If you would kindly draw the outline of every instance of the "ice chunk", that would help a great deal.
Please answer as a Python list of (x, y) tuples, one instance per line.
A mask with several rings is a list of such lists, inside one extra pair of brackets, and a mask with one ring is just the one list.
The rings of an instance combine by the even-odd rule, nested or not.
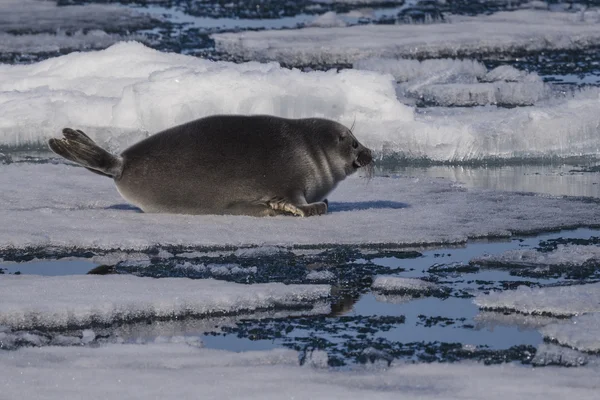
[(380, 292), (389, 293), (402, 293), (406, 292), (415, 293), (426, 293), (434, 291), (438, 288), (436, 284), (419, 279), (398, 277), (396, 276), (377, 276), (372, 283), (372, 289)]
[(306, 276), (306, 279), (310, 281), (317, 281), (324, 282), (331, 281), (335, 279), (335, 274), (332, 272), (328, 270), (324, 270), (318, 271), (319, 270), (314, 270), (309, 272), (308, 272)]
[[(556, 341), (562, 345), (571, 347), (578, 350), (590, 352), (600, 352), (600, 310), (595, 310), (598, 312), (583, 315), (575, 317), (568, 321), (551, 324), (546, 326), (541, 329), (542, 334), (549, 340)], [(600, 303), (597, 308), (600, 309)], [(589, 299), (593, 302), (595, 300)]]
[(257, 267), (242, 267), (237, 264), (198, 264), (189, 262), (185, 262), (174, 267), (176, 268), (183, 269), (188, 269), (199, 272), (209, 272), (215, 276), (225, 276), (229, 275), (242, 274), (246, 275), (251, 274), (256, 274), (257, 270)]
[(452, 16), (451, 23), (416, 25), (370, 25), (339, 28), (308, 28), (295, 30), (225, 33), (213, 35), (217, 49), (245, 59), (265, 61), (274, 60), (294, 65), (352, 63), (362, 58), (375, 57), (420, 57), (438, 58), (446, 56), (464, 56), (475, 53), (534, 51), (548, 49), (575, 49), (594, 46), (600, 38), (600, 32), (597, 28), (598, 13), (581, 16), (566, 12), (544, 12), (529, 10), (521, 10), (512, 12), (501, 12), (491, 15), (472, 17)]
[(342, 27), (346, 26), (345, 21), (338, 17), (336, 12), (330, 11), (317, 17), (308, 25), (318, 27)]
[(0, 220), (7, 229), (0, 229), (0, 249), (36, 247), (73, 247), (130, 250), (145, 250), (153, 246), (276, 246), (391, 243), (407, 245), (461, 243), (469, 238), (488, 237), (508, 237), (517, 232), (532, 232), (567, 227), (600, 225), (600, 217), (597, 204), (575, 199), (476, 189), (465, 189), (448, 180), (423, 178), (418, 180), (407, 177), (377, 177), (368, 181), (355, 176), (346, 179), (331, 193), (329, 214), (315, 218), (292, 218), (286, 217), (260, 218), (238, 216), (145, 214), (113, 206), (124, 203), (111, 180), (91, 173), (85, 169), (64, 165), (0, 164)]
[(586, 313), (600, 312), (600, 283), (593, 284), (551, 287), (537, 288), (533, 289), (522, 285), (518, 289), (479, 295), (474, 299), (474, 303), (481, 308), (493, 310), (510, 310), (528, 314), (549, 314), (557, 316), (568, 316)]
[[(114, 322), (156, 318), (179, 318), (187, 316), (199, 316), (220, 313), (233, 314), (268, 308), (308, 305), (329, 295), (330, 288), (326, 285), (285, 285), (277, 283), (245, 285), (212, 280), (195, 280), (184, 278), (142, 278), (124, 275), (43, 277), (28, 275), (1, 275), (0, 280), (0, 291), (2, 298), (0, 305), (0, 323), (17, 329), (28, 329), (38, 327), (53, 329), (72, 327), (110, 324)], [(86, 332), (83, 341), (88, 340), (94, 332)]]
[(592, 356), (579, 352), (579, 351), (547, 343), (542, 343), (537, 349), (535, 356), (532, 360), (532, 365), (541, 366), (555, 365), (569, 367), (577, 367), (585, 365), (591, 362), (593, 364), (600, 365), (598, 357)]
[(479, 79), (486, 77), (487, 71), (486, 67), (480, 62), (473, 60), (443, 59), (430, 59), (421, 61), (409, 59), (396, 59), (375, 57), (375, 58), (362, 59), (354, 63), (354, 68), (358, 69), (391, 74), (398, 82), (422, 82), (426, 84), (444, 82), (452, 82), (471, 83), (475, 82)]
[(559, 244), (555, 250), (547, 252), (542, 252), (535, 249), (526, 249), (510, 250), (500, 254), (494, 255), (487, 255), (472, 259), (470, 262), (485, 265), (498, 265), (504, 264), (528, 266), (538, 266), (542, 268), (550, 265), (555, 266), (563, 266), (576, 268), (588, 262), (596, 262), (600, 263), (600, 246), (590, 245), (567, 245)]
[(550, 91), (537, 74), (517, 70), (510, 66), (500, 66), (488, 72), (482, 63), (471, 60), (440, 59), (419, 61), (402, 59), (396, 60), (373, 58), (354, 62), (354, 67), (358, 69), (390, 73), (400, 82), (398, 90), (404, 96), (416, 99), (425, 105), (456, 106), (473, 106), (491, 104), (498, 104), (508, 106), (532, 105), (549, 96)]

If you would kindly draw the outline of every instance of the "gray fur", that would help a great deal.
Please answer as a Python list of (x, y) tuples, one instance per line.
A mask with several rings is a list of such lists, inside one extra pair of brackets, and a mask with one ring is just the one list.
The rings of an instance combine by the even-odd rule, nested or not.
[(168, 129), (141, 141), (125, 150), (120, 156), (114, 156), (99, 147), (81, 131), (64, 130), (65, 139), (51, 139), (49, 144), (52, 150), (66, 158), (98, 172), (113, 177), (119, 191), (124, 198), (147, 212), (160, 212), (194, 214), (236, 214), (258, 216), (289, 214), (301, 216), (319, 215), (327, 212), (326, 196), (339, 182), (359, 168), (372, 162), (371, 152), (357, 141), (349, 129), (336, 122), (323, 119), (287, 119), (270, 116), (211, 116)]

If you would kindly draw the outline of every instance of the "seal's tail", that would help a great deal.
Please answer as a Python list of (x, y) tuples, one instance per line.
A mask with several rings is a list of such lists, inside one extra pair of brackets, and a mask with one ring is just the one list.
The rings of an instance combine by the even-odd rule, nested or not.
[(113, 155), (99, 146), (81, 130), (74, 130), (66, 127), (62, 132), (65, 138), (57, 139), (53, 138), (49, 140), (49, 146), (52, 151), (65, 158), (81, 165), (93, 172), (103, 175), (115, 178), (120, 178), (123, 168), (123, 161), (121, 157)]

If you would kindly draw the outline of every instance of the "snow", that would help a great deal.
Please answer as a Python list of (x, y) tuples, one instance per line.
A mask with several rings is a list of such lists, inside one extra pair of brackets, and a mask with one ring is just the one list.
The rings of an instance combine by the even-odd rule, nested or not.
[(541, 329), (542, 334), (549, 340), (555, 341), (564, 346), (568, 346), (581, 351), (594, 352), (600, 352), (600, 338), (598, 333), (600, 332), (600, 311), (595, 313), (587, 314), (575, 317), (565, 322), (559, 322), (547, 325)]
[(213, 62), (193, 57), (158, 52), (135, 42), (117, 44), (104, 51), (84, 53), (74, 53), (25, 66), (0, 66), (0, 144), (7, 146), (40, 145), (68, 125), (80, 127), (102, 145), (121, 150), (152, 133), (201, 117), (216, 114), (272, 114), (290, 118), (321, 117), (345, 121), (349, 126), (354, 119), (369, 120), (412, 119), (413, 110), (397, 102), (391, 77), (370, 72), (342, 71), (304, 73), (300, 71), (284, 69), (275, 64)]
[(472, 60), (439, 59), (425, 60), (421, 61), (404, 59), (400, 60), (391, 59), (371, 58), (354, 63), (354, 69), (375, 71), (383, 73), (391, 73), (399, 83), (398, 90), (404, 96), (415, 99), (419, 99), (427, 104), (434, 104), (442, 106), (473, 106), (491, 104), (500, 104), (506, 106), (515, 106), (532, 105), (548, 97), (550, 93), (550, 89), (537, 74), (518, 70), (511, 66), (503, 65), (488, 71), (482, 63)]
[(110, 179), (93, 174), (82, 168), (58, 164), (10, 164), (0, 166), (0, 221), (11, 229), (0, 229), (0, 249), (35, 247), (75, 247), (119, 250), (143, 250), (155, 245), (211, 246), (224, 247), (321, 245), (330, 244), (398, 244), (406, 245), (463, 243), (469, 238), (486, 237), (508, 237), (517, 232), (530, 232), (580, 226), (600, 226), (600, 217), (596, 204), (584, 200), (466, 188), (444, 179), (397, 177), (378, 177), (368, 180), (354, 175), (345, 180), (329, 195), (330, 211), (327, 215), (309, 218), (279, 217), (260, 218), (241, 216), (146, 214), (119, 206), (124, 203)]
[(452, 16), (449, 23), (414, 25), (370, 25), (340, 28), (308, 28), (296, 30), (226, 33), (212, 35), (218, 50), (227, 52), (242, 58), (264, 61), (274, 60), (293, 65), (351, 63), (367, 57), (419, 57), (438, 58), (446, 56), (464, 56), (475, 53), (535, 51), (549, 49), (576, 49), (595, 45), (600, 37), (600, 31), (597, 24), (600, 19), (600, 13), (595, 9), (585, 13), (549, 12), (534, 10), (519, 10), (474, 17)]
[[(103, 51), (70, 54), (29, 65), (0, 65), (0, 147), (46, 147), (47, 138), (56, 136), (66, 126), (82, 129), (101, 145), (118, 152), (153, 133), (198, 118), (215, 114), (269, 114), (292, 118), (309, 117), (329, 118), (354, 127), (354, 132), (361, 142), (381, 155), (444, 161), (462, 161), (502, 158), (600, 156), (600, 115), (596, 111), (600, 104), (600, 89), (590, 89), (571, 96), (540, 101), (531, 107), (504, 109), (494, 107), (458, 108), (429, 108), (419, 113), (398, 100), (393, 76), (376, 72), (355, 70), (304, 72), (282, 68), (276, 64), (213, 62), (193, 57), (158, 52), (134, 42), (116, 44)], [(487, 89), (482, 92), (484, 101), (531, 101), (538, 92), (525, 90), (524, 82), (502, 82), (503, 90), (492, 98), (486, 97)], [(464, 89), (443, 89), (441, 84), (436, 95), (441, 101), (459, 102)], [(430, 73), (437, 74), (435, 65)]]
[(2, 298), (0, 305), (0, 324), (19, 329), (31, 329), (36, 328), (57, 329), (110, 324), (116, 322), (157, 318), (175, 319), (190, 316), (205, 316), (224, 313), (229, 314), (241, 313), (261, 309), (307, 306), (330, 295), (329, 285), (285, 285), (278, 283), (243, 285), (209, 279), (205, 280), (196, 280), (185, 278), (142, 278), (128, 275), (43, 277), (32, 275), (0, 275), (0, 291)]
[(542, 252), (535, 249), (528, 249), (510, 250), (500, 254), (494, 255), (487, 255), (471, 259), (472, 263), (487, 265), (506, 264), (524, 266), (539, 266), (539, 268), (544, 268), (548, 266), (569, 266), (575, 268), (589, 262), (600, 262), (600, 246), (588, 245), (567, 245), (559, 244), (555, 250), (548, 252)]
[(26, 348), (10, 352), (0, 352), (0, 383), (3, 395), (9, 398), (35, 398), (51, 400), (68, 398), (105, 399), (171, 398), (184, 399), (198, 398), (198, 393), (207, 398), (248, 399), (329, 399), (333, 398), (356, 399), (437, 399), (441, 398), (464, 399), (482, 398), (491, 399), (521, 398), (550, 400), (574, 397), (580, 399), (596, 399), (599, 387), (598, 369), (589, 367), (570, 369), (548, 367), (532, 369), (513, 365), (491, 366), (486, 367), (476, 364), (436, 364), (402, 365), (351, 372), (342, 372), (309, 366), (298, 367), (298, 354), (290, 350), (258, 351), (238, 353), (200, 348), (182, 343), (154, 343), (146, 345), (108, 345), (97, 348), (52, 347)]
[(419, 279), (398, 277), (396, 276), (377, 276), (374, 280), (371, 286), (374, 290), (387, 293), (402, 292), (428, 292), (436, 289), (438, 285)]
[[(521, 286), (517, 289), (490, 293), (489, 295), (481, 294), (474, 299), (474, 303), (481, 308), (493, 310), (506, 310), (515, 311), (527, 314), (550, 314), (556, 316), (571, 316), (586, 313), (600, 312), (600, 283), (593, 284), (536, 288), (532, 289), (526, 286)], [(592, 325), (593, 321), (587, 321)]]

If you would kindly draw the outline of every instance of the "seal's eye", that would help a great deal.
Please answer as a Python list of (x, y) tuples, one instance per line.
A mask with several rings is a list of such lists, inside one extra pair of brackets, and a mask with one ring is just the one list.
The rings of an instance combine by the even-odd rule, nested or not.
[(359, 145), (358, 144), (358, 143), (355, 139), (352, 144), (352, 147), (355, 149), (357, 149)]
[(346, 136), (340, 135), (338, 138), (339, 142), (340, 142), (344, 141), (345, 137)]

